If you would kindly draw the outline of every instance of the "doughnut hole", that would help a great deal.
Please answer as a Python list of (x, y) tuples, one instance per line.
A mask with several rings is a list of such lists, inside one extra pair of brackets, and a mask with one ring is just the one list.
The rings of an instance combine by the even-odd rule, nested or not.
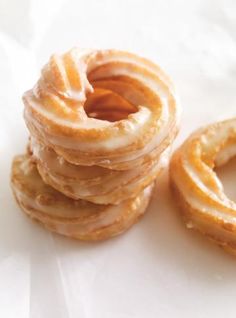
[(228, 198), (233, 201), (236, 202), (236, 185), (235, 187), (236, 181), (236, 157), (234, 157), (224, 164), (217, 167), (216, 167), (215, 171), (217, 174), (217, 175), (222, 183), (224, 188), (224, 191)]
[(84, 107), (85, 111), (88, 117), (111, 122), (119, 121), (127, 118), (131, 114), (137, 112), (137, 107), (128, 101), (120, 95), (110, 90), (101, 88), (95, 88), (93, 93), (88, 94)]

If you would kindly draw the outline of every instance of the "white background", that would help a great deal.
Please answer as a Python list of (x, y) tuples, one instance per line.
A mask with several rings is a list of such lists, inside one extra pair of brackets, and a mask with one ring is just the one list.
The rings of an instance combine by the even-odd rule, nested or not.
[[(42, 0), (0, 0), (0, 234), (0, 318), (136, 318), (179, 317), (183, 318), (236, 317), (236, 259), (212, 244), (199, 235), (186, 230), (179, 217), (167, 183), (167, 172), (159, 179), (155, 195), (144, 219), (124, 235), (106, 242), (95, 244), (82, 243), (65, 239), (47, 232), (24, 216), (14, 202), (9, 185), (9, 176), (12, 157), (24, 151), (28, 134), (22, 118), (23, 105), (20, 97), (25, 90), (31, 88), (38, 76), (40, 69), (52, 53), (65, 51), (74, 46), (101, 48), (118, 48), (132, 51), (149, 58), (160, 64), (173, 79), (176, 85), (183, 109), (182, 128), (175, 146), (183, 140), (193, 129), (203, 124), (235, 115), (236, 99), (236, 2), (228, 0), (165, 1), (137, 0), (103, 1), (95, 0), (84, 1)], [(236, 200), (235, 183), (235, 168), (233, 164), (220, 171), (229, 195)]]

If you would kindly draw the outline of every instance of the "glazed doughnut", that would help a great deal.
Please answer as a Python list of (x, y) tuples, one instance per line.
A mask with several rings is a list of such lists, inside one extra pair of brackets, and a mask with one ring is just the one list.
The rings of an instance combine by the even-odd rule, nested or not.
[(224, 121), (212, 124), (199, 130), (192, 134), (174, 154), (170, 166), (170, 183), (174, 194), (180, 207), (180, 211), (183, 216), (188, 228), (192, 228), (201, 232), (228, 251), (236, 255), (236, 203), (230, 200), (224, 192), (223, 186), (213, 169), (224, 164), (236, 155), (236, 118)]
[(42, 71), (41, 77), (33, 89), (25, 93), (23, 99), (25, 106), (24, 114), (26, 123), (32, 136), (43, 145), (48, 146), (67, 161), (73, 164), (85, 166), (101, 166), (109, 169), (124, 170), (132, 169), (148, 161), (159, 157), (162, 152), (172, 143), (178, 131), (179, 115), (179, 108), (177, 104), (173, 86), (169, 79), (159, 67), (145, 59), (130, 53), (113, 50), (83, 50), (75, 48), (62, 55), (53, 55)]
[(62, 193), (74, 199), (82, 199), (99, 204), (117, 204), (126, 199), (136, 197), (140, 191), (154, 181), (154, 180), (167, 164), (169, 158), (170, 148), (168, 147), (160, 156), (159, 160), (150, 160), (139, 167), (136, 167), (125, 171), (113, 170), (97, 166), (91, 166), (91, 167), (72, 164), (64, 160), (61, 156), (57, 155), (53, 149), (39, 144), (33, 139), (31, 139), (30, 150), (37, 165), (38, 170), (44, 182), (50, 185)]
[(35, 164), (29, 155), (24, 155), (15, 157), (12, 166), (11, 182), (14, 195), (18, 203), (24, 212), (33, 219), (39, 222), (50, 230), (69, 237), (77, 239), (90, 241), (107, 239), (121, 233), (126, 230), (136, 222), (144, 213), (148, 204), (151, 194), (153, 185), (151, 184), (146, 188), (135, 198), (122, 201), (119, 205), (98, 205), (82, 200), (74, 200), (65, 196), (44, 183), (39, 175)]
[(42, 223), (48, 228), (64, 235), (84, 240), (93, 240), (104, 239), (119, 234), (131, 226), (144, 212), (148, 204), (155, 179), (163, 169), (168, 161), (171, 145), (178, 131), (180, 110), (177, 103), (173, 86), (169, 78), (159, 67), (145, 59), (129, 53), (113, 50), (83, 50), (75, 48), (62, 55), (53, 55), (41, 72), (41, 77), (33, 88), (24, 94), (24, 117), (30, 133), (30, 139), (27, 155), (15, 158), (12, 168), (12, 188), (18, 204), (28, 215)]

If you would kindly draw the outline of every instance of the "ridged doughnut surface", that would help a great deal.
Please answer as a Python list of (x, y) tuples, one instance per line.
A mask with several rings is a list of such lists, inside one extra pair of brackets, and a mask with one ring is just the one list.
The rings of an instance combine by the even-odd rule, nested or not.
[(48, 147), (43, 146), (31, 140), (30, 149), (31, 150), (39, 172), (44, 182), (50, 185), (59, 191), (74, 199), (82, 199), (99, 204), (117, 204), (126, 199), (135, 197), (147, 186), (154, 181), (166, 166), (169, 159), (170, 149), (169, 147), (163, 152), (157, 160), (150, 160), (135, 168), (127, 170), (114, 170), (96, 166), (84, 166), (72, 164), (64, 160), (61, 156), (57, 155), (53, 149)]
[(50, 230), (69, 237), (89, 241), (106, 239), (119, 234), (126, 230), (136, 222), (144, 213), (149, 202), (153, 185), (149, 186), (133, 199), (126, 200), (118, 205), (98, 205), (82, 200), (74, 200), (65, 196), (44, 183), (39, 175), (36, 166), (28, 155), (23, 155), (15, 158), (13, 162), (11, 180), (13, 192), (18, 203), (24, 212), (33, 219), (39, 222)]
[(33, 89), (25, 93), (23, 98), (25, 106), (25, 120), (32, 136), (43, 144), (52, 148), (58, 154), (71, 163), (90, 166), (94, 165), (117, 170), (126, 170), (137, 166), (153, 157), (158, 157), (163, 150), (172, 142), (176, 135), (178, 129), (179, 113), (172, 84), (168, 78), (159, 67), (147, 60), (130, 53), (113, 50), (83, 50), (76, 48), (62, 55), (53, 55), (42, 71), (41, 77)]
[(175, 196), (180, 207), (180, 210), (184, 218), (188, 228), (193, 228), (198, 230), (231, 253), (236, 254), (236, 203), (230, 200), (224, 192), (223, 186), (216, 174), (214, 168), (224, 164), (234, 156), (236, 155), (236, 117), (229, 120), (213, 124), (203, 128), (192, 134), (175, 153), (171, 161), (170, 170), (170, 182)]
[(24, 117), (30, 133), (30, 138), (26, 155), (18, 157), (13, 161), (12, 172), (12, 186), (14, 194), (21, 208), (30, 216), (57, 233), (84, 240), (96, 240), (108, 238), (122, 232), (131, 226), (144, 213), (150, 198), (154, 181), (167, 164), (172, 143), (179, 129), (179, 108), (177, 104), (173, 86), (167, 75), (157, 66), (145, 59), (130, 53), (113, 50), (84, 50), (75, 48), (62, 55), (54, 54), (43, 68), (39, 80), (33, 88), (24, 94)]

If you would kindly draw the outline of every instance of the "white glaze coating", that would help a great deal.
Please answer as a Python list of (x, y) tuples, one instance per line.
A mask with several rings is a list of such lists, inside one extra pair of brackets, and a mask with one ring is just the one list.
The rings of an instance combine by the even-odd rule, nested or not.
[(115, 171), (99, 167), (86, 167), (70, 164), (64, 161), (62, 157), (57, 156), (55, 152), (36, 142), (35, 139), (31, 139), (31, 148), (34, 157), (38, 163), (38, 168), (40, 173), (43, 178), (47, 175), (45, 181), (60, 191), (64, 191), (64, 194), (77, 199), (82, 199), (97, 203), (104, 204), (112, 203), (117, 204), (121, 201), (129, 197), (134, 197), (140, 189), (147, 185), (148, 180), (152, 181), (167, 164), (170, 152), (170, 148), (167, 148), (160, 156), (157, 161), (145, 164), (141, 167), (137, 167), (126, 171)]
[[(168, 78), (159, 68), (136, 56), (127, 53), (116, 51), (91, 51), (85, 53), (75, 48), (63, 56), (54, 56), (54, 64), (47, 64), (43, 70), (42, 76), (35, 88), (31, 92), (27, 92), (24, 97), (25, 107), (25, 120), (32, 125), (43, 134), (46, 143), (64, 148), (88, 152), (92, 152), (97, 150), (112, 151), (126, 147), (136, 142), (144, 135), (150, 132), (148, 128), (151, 122), (154, 129), (149, 141), (145, 145), (144, 149), (138, 149), (138, 151), (130, 154), (132, 160), (152, 150), (164, 139), (170, 134), (174, 127), (178, 125), (180, 112), (179, 107), (175, 102), (176, 97), (174, 92), (173, 87)], [(122, 119), (122, 125), (119, 123), (87, 117), (83, 108), (84, 98), (89, 90), (91, 93), (92, 88), (88, 81), (86, 76), (90, 76), (90, 80), (95, 81), (112, 77), (123, 76), (137, 80), (140, 84), (149, 89), (159, 100), (159, 105), (149, 105), (149, 102), (137, 105), (138, 111), (129, 115), (127, 119)], [(74, 102), (80, 115), (81, 120), (74, 120), (64, 117), (60, 117), (53, 109), (42, 107), (40, 96), (42, 90), (51, 96), (56, 92), (59, 94), (56, 98), (65, 97), (65, 92), (69, 100)], [(109, 129), (110, 138), (98, 138), (99, 133), (95, 133), (96, 141), (92, 139), (83, 140), (76, 135), (76, 138), (71, 135), (50, 132), (50, 128), (41, 123), (39, 119), (32, 115), (32, 111), (36, 111), (41, 116), (48, 119), (52, 122), (78, 131), (82, 129), (86, 131), (90, 130), (101, 131)], [(78, 91), (72, 90), (73, 82), (70, 82), (68, 77), (70, 73), (66, 73), (66, 64), (62, 64), (62, 60), (67, 56), (78, 66), (76, 70), (76, 75), (81, 79)], [(61, 84), (52, 82), (55, 77), (52, 65), (57, 67), (61, 75)], [(154, 116), (154, 112), (160, 112), (157, 118)], [(118, 160), (127, 161), (126, 157)], [(66, 101), (62, 101), (64, 106), (66, 108)], [(63, 87), (58, 89), (59, 84)], [(153, 123), (153, 116), (156, 118)], [(106, 71), (102, 70), (105, 66)]]
[[(207, 127), (198, 131), (189, 138), (177, 152), (179, 152), (182, 168), (191, 182), (191, 183), (186, 182), (181, 173), (178, 169), (172, 171), (171, 177), (188, 204), (204, 214), (212, 215), (227, 222), (231, 222), (236, 225), (236, 203), (232, 201), (225, 195), (222, 183), (221, 182), (214, 171), (202, 160), (202, 153), (206, 157), (214, 150), (216, 155), (212, 158), (214, 166), (219, 166), (226, 163), (229, 160), (236, 154), (236, 149), (235, 144), (228, 144), (231, 138), (235, 138), (236, 134), (236, 119), (232, 119), (224, 122)], [(188, 153), (188, 148), (192, 141), (197, 141), (197, 149), (196, 156), (200, 157), (196, 164), (191, 158)], [(205, 194), (204, 196), (199, 195), (199, 191)], [(206, 175), (206, 168), (207, 169), (209, 176)], [(192, 183), (193, 182), (196, 188), (193, 188)], [(205, 169), (200, 169), (199, 165)], [(230, 213), (226, 213), (228, 209)], [(208, 181), (210, 177), (211, 182)], [(205, 196), (209, 199), (207, 201)]]

